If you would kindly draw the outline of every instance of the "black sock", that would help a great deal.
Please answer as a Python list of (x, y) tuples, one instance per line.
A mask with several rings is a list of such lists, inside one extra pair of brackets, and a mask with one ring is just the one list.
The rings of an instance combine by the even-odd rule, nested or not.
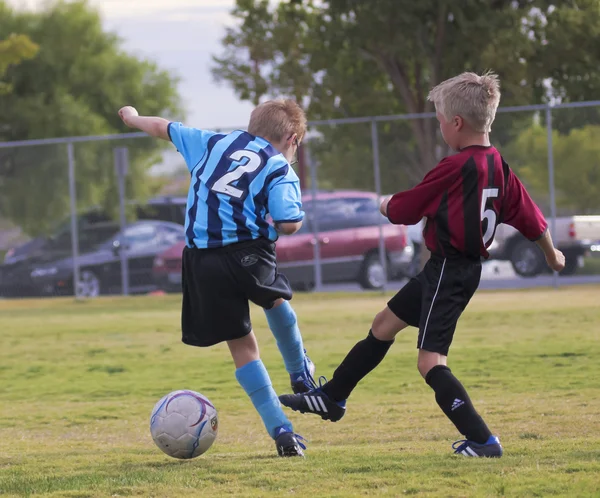
[(427, 383), (435, 392), (436, 401), (444, 413), (453, 423), (461, 434), (463, 434), (467, 439), (483, 445), (492, 434), (487, 426), (481, 417), (476, 411), (465, 389), (448, 367), (441, 365), (437, 365), (428, 372), (425, 379)]
[(374, 337), (371, 330), (367, 337), (355, 345), (335, 371), (331, 380), (325, 384), (323, 391), (333, 400), (337, 402), (346, 400), (358, 383), (382, 361), (394, 341), (382, 341)]

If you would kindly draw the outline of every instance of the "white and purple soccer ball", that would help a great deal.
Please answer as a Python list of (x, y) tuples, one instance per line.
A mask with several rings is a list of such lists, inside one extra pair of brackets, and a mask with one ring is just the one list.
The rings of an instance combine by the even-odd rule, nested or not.
[(172, 457), (180, 459), (190, 459), (200, 456), (210, 448), (217, 436), (218, 430), (217, 410), (208, 398), (197, 392), (189, 390), (180, 390), (169, 393), (159, 400), (152, 411), (150, 422), (150, 431), (155, 444), (166, 454)]

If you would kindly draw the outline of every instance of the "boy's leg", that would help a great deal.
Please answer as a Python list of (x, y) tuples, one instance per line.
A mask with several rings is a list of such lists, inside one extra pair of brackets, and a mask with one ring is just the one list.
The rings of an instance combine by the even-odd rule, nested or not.
[[(240, 288), (240, 277), (239, 270), (232, 266), (232, 255), (230, 251), (207, 251), (185, 248), (183, 255), (183, 272), (182, 339), (186, 344), (204, 347), (212, 346), (221, 342), (227, 342), (236, 366), (236, 378), (250, 397), (261, 417), (270, 435), (275, 439), (278, 452), (281, 456), (302, 456), (302, 450), (283, 411), (271, 384), (268, 374), (260, 359), (255, 336), (252, 330), (248, 299), (244, 288)], [(249, 285), (254, 279), (248, 278)]]
[(314, 373), (314, 366), (305, 353), (301, 334), (298, 326), (296, 314), (288, 301), (280, 297), (270, 309), (264, 309), (269, 326), (275, 338), (287, 371), (290, 375), (291, 384), (295, 392), (305, 392), (314, 384), (312, 377)]
[(398, 332), (406, 328), (407, 324), (393, 313), (390, 308), (386, 307), (376, 315), (371, 328), (366, 338), (356, 344), (335, 371), (332, 378), (321, 389), (329, 398), (336, 402), (342, 402), (346, 400), (359, 382), (381, 363), (393, 343)]
[(492, 434), (480, 415), (476, 411), (465, 388), (446, 365), (448, 356), (420, 349), (418, 359), (418, 369), (429, 386), (434, 390), (436, 401), (444, 413), (462, 434), (469, 440), (481, 444), (486, 444)]
[[(286, 277), (278, 272), (274, 243), (262, 240), (258, 240), (232, 253), (230, 263), (234, 269), (240, 286), (248, 299), (265, 310), (266, 317), (281, 353), (293, 387), (295, 392), (304, 392), (309, 389), (306, 384), (315, 384), (311, 377), (315, 367), (306, 356), (295, 313), (288, 301), (292, 298), (292, 289)], [(252, 264), (243, 263), (251, 257)]]
[(292, 431), (292, 424), (284, 414), (271, 383), (270, 377), (260, 358), (255, 334), (251, 332), (245, 337), (227, 342), (236, 367), (236, 378), (251, 399), (262, 419), (267, 431), (273, 439), (278, 435), (274, 432), (280, 427), (285, 427), (288, 431)]
[(475, 409), (464, 387), (447, 366), (447, 357), (457, 322), (478, 286), (482, 267), (477, 263), (456, 266), (444, 260), (430, 263), (424, 273), (424, 288), (421, 318), (417, 346), (419, 350), (418, 367), (420, 373), (435, 393), (436, 401), (444, 413), (468, 441), (475, 443), (469, 450), (462, 448), (461, 453), (470, 456), (500, 456), (502, 451), (499, 443)]
[(292, 424), (284, 414), (281, 405), (273, 388), (267, 371), (260, 358), (255, 334), (251, 332), (247, 335), (239, 339), (226, 341), (231, 352), (236, 368), (236, 378), (250, 398), (261, 418), (269, 435), (276, 441), (278, 451), (281, 456), (302, 456), (302, 450), (293, 432)]
[(319, 388), (302, 395), (288, 395), (280, 396), (281, 403), (299, 412), (319, 414), (323, 419), (335, 421), (341, 419), (345, 412), (345, 401), (358, 383), (382, 361), (392, 344), (397, 333), (409, 325), (418, 326), (421, 302), (421, 285), (418, 279), (413, 278), (389, 301), (388, 306), (376, 316), (367, 337), (356, 344), (336, 370), (331, 380)]

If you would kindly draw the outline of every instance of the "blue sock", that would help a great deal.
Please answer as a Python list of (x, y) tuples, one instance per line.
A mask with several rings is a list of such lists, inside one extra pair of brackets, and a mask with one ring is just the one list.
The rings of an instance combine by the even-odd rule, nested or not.
[(286, 369), (290, 374), (299, 374), (304, 373), (305, 365), (304, 360), (305, 356), (302, 339), (297, 323), (296, 314), (288, 301), (274, 308), (265, 311), (269, 326), (276, 340), (278, 347), (283, 358)]
[(250, 398), (253, 404), (261, 417), (269, 435), (274, 439), (279, 432), (276, 429), (283, 427), (286, 432), (292, 432), (292, 425), (285, 415), (278, 398), (273, 388), (267, 371), (261, 360), (257, 360), (251, 362), (236, 370), (235, 374), (238, 381)]

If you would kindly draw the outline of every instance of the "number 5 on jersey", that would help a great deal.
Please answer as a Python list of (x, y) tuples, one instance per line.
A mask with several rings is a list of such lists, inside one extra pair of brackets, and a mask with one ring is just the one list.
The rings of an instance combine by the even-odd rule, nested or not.
[(236, 182), (245, 174), (253, 173), (263, 165), (263, 161), (260, 155), (252, 151), (243, 149), (234, 152), (227, 158), (236, 162), (245, 159), (249, 160), (244, 164), (239, 166), (233, 170), (228, 172), (218, 179), (213, 185), (211, 189), (212, 191), (230, 196), (239, 199), (244, 195), (244, 191), (232, 185), (232, 183)]
[(487, 246), (494, 233), (496, 227), (497, 215), (493, 208), (485, 209), (489, 198), (491, 200), (498, 198), (499, 190), (496, 186), (491, 188), (484, 188), (482, 192), (481, 209), (481, 222), (483, 228), (483, 221), (487, 219), (487, 224), (483, 239), (484, 245)]

